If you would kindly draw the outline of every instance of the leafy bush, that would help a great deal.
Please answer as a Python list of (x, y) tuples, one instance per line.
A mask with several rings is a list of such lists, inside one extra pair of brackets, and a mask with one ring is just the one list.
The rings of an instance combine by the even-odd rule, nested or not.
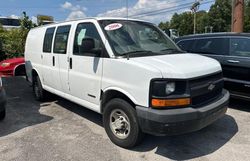
[(7, 58), (19, 57), (24, 56), (24, 51), (26, 38), (28, 33), (30, 29), (36, 26), (36, 25), (32, 23), (32, 22), (26, 14), (24, 11), (21, 19), (20, 20), (21, 27), (16, 29), (7, 30), (0, 26), (0, 60)]

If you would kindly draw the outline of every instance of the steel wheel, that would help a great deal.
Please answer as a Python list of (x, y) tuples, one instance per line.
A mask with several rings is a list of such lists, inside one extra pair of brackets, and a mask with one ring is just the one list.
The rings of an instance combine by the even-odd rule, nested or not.
[(129, 120), (127, 115), (121, 110), (120, 109), (116, 109), (112, 111), (110, 115), (110, 124), (109, 122), (111, 130), (115, 136), (119, 138), (120, 139), (125, 139), (129, 136), (130, 132), (130, 120)]

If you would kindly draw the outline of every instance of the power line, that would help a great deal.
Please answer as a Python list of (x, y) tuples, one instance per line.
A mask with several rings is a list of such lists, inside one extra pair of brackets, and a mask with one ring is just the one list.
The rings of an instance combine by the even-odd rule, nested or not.
[[(140, 17), (149, 16), (161, 13), (165, 13), (175, 11), (182, 9), (184, 9), (188, 7), (194, 3), (192, 2), (193, 3), (189, 3), (181, 4), (181, 6), (178, 6), (170, 7), (158, 10), (146, 12), (145, 13), (133, 15), (135, 17)], [(214, 0), (210, 0), (210, 1), (202, 3), (203, 4), (207, 4), (213, 2), (214, 2)]]
[[(187, 3), (182, 5), (185, 5), (180, 7), (180, 6), (171, 7), (159, 10), (147, 12), (146, 13), (134, 15), (133, 17), (137, 18), (140, 17), (151, 16), (163, 13), (167, 13), (177, 11), (182, 9), (186, 9), (186, 8), (191, 6), (189, 5), (193, 3)], [(201, 4), (206, 4), (214, 2), (214, 0), (209, 0), (211, 1), (204, 2)]]
[[(149, 12), (155, 12), (156, 11), (168, 9), (173, 8), (178, 6), (169, 6), (169, 5), (178, 3), (179, 2), (183, 2), (183, 0), (174, 0), (170, 1), (167, 1), (172, 3), (167, 3), (167, 5), (156, 5), (154, 7), (150, 7), (149, 9), (149, 7), (141, 9), (139, 9), (139, 11), (142, 10), (140, 11), (144, 10), (144, 11), (156, 8), (159, 6), (161, 6), (162, 8), (158, 10), (150, 11)], [(144, 13), (134, 14), (135, 15), (130, 15), (130, 17), (133, 16), (144, 15), (142, 14), (149, 13), (147, 12), (142, 12)], [(165, 9), (164, 6), (165, 6), (167, 7)], [(135, 10), (138, 11), (138, 9)], [(191, 1), (190, 3), (192, 4)]]
[[(169, 7), (157, 10), (147, 12), (133, 15), (130, 16), (135, 17), (139, 17), (137, 16), (142, 17), (144, 16), (142, 15), (147, 15), (153, 13), (160, 12), (174, 8), (178, 8), (181, 6), (172, 6), (174, 7)], [(186, 7), (192, 4), (190, 1), (189, 3), (181, 4), (184, 5)]]

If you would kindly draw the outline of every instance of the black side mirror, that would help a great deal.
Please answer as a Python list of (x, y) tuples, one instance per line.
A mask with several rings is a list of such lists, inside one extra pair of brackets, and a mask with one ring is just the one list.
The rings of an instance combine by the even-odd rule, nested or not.
[(84, 38), (83, 40), (82, 38), (82, 43), (80, 49), (81, 53), (91, 53), (94, 51), (92, 51), (95, 47), (95, 43), (94, 39), (90, 38)]

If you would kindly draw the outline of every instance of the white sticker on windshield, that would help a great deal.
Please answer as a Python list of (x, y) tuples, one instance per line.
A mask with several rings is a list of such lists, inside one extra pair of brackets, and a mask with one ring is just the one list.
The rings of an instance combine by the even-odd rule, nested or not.
[(105, 28), (105, 30), (110, 31), (116, 30), (122, 27), (122, 24), (118, 23), (114, 23), (107, 25)]

